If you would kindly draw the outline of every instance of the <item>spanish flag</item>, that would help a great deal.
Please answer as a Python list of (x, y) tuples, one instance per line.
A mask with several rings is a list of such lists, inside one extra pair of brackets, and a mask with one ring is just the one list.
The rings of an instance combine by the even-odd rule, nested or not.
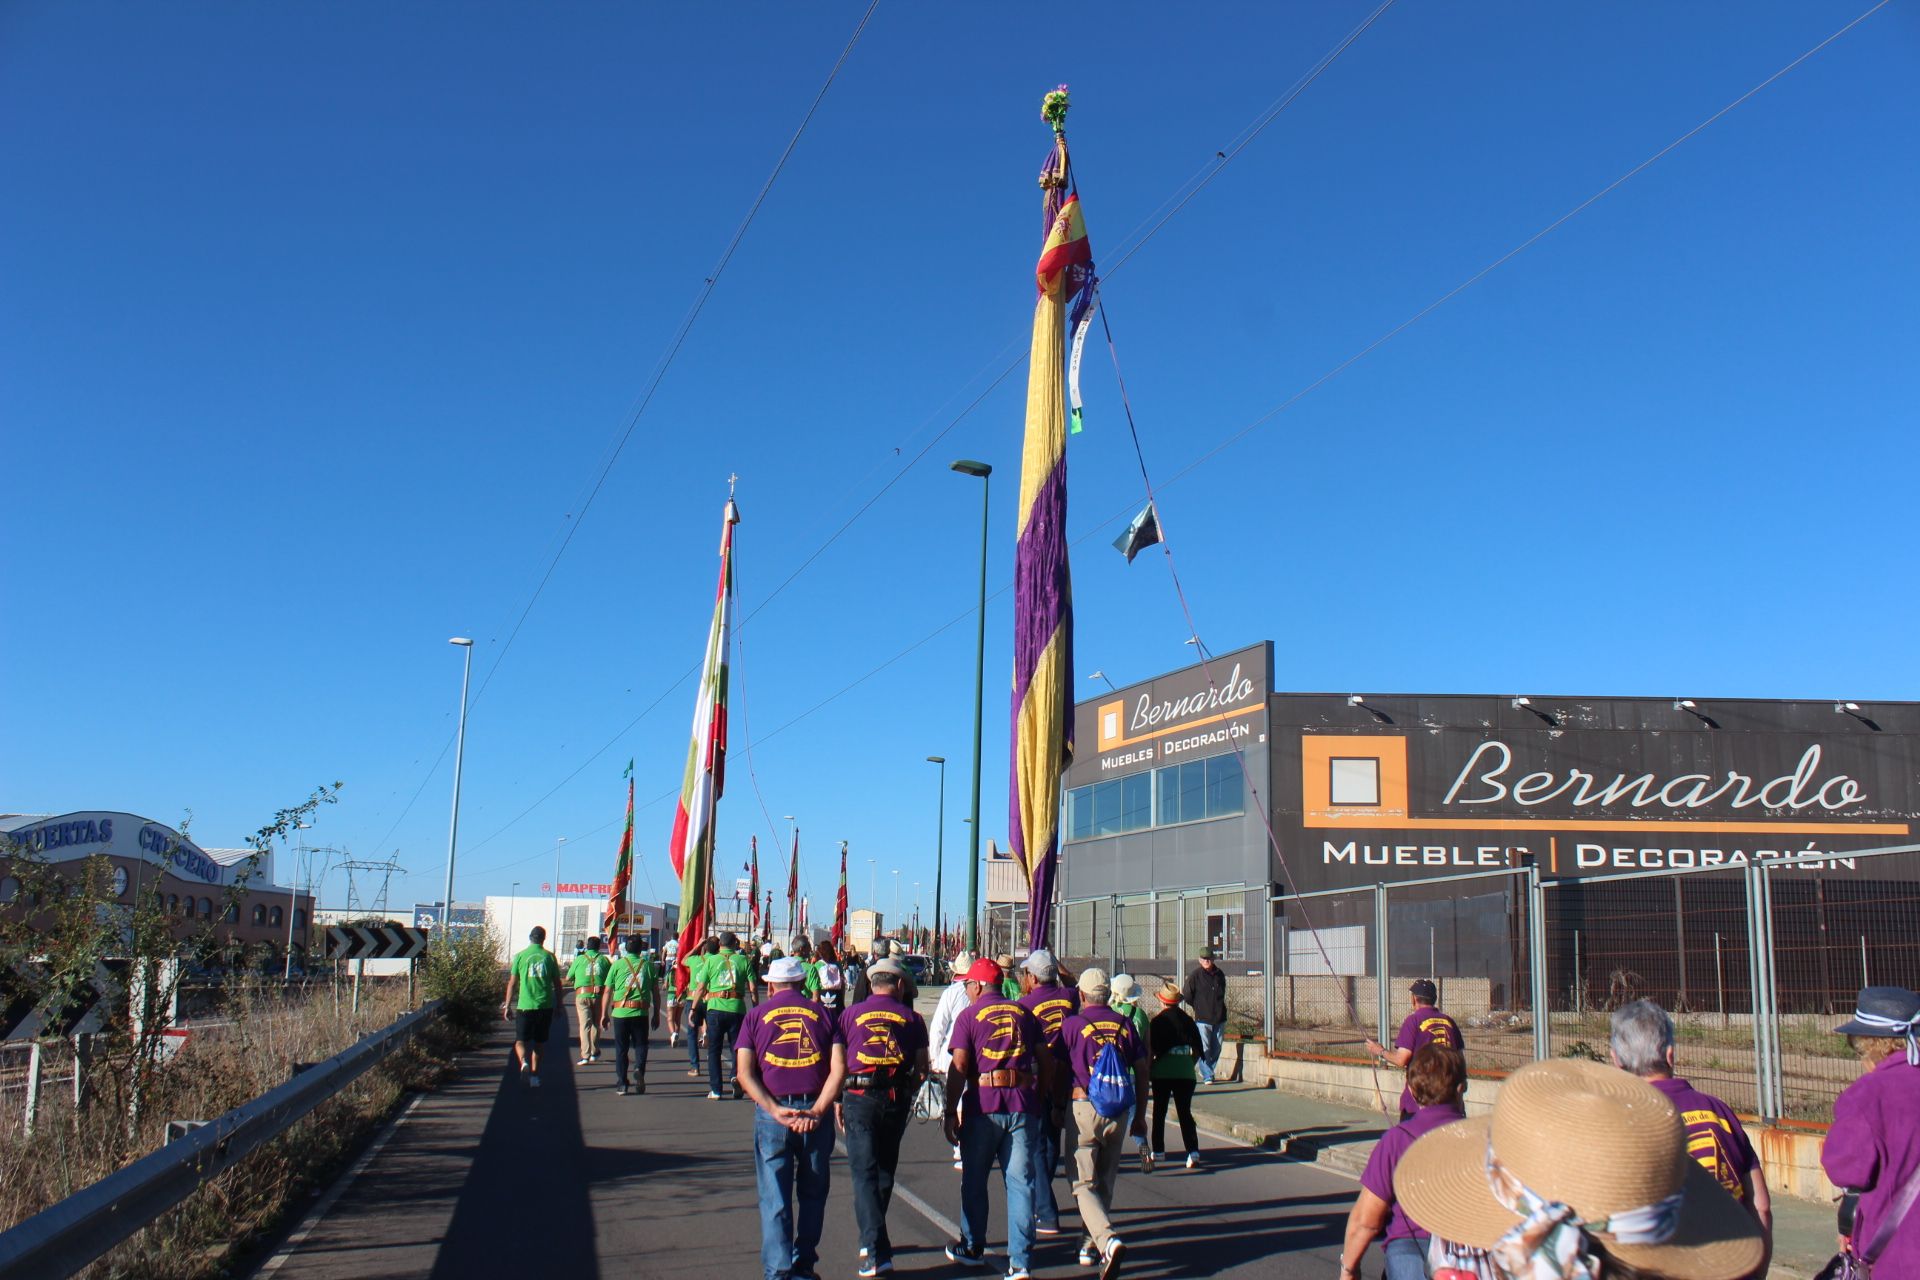
[(1072, 757), (1072, 605), (1066, 523), (1066, 456), (1067, 421), (1064, 338), (1067, 302), (1088, 287), (1092, 261), (1079, 200), (1074, 192), (1064, 125), (1068, 97), (1063, 87), (1045, 98), (1042, 115), (1054, 126), (1055, 142), (1041, 173), (1045, 235), (1036, 273), (1038, 292), (1034, 315), (1020, 489), (1015, 591), (1015, 634), (1011, 726), (1010, 842), (1030, 886), (1029, 947), (1046, 946), (1057, 865), (1060, 779)]

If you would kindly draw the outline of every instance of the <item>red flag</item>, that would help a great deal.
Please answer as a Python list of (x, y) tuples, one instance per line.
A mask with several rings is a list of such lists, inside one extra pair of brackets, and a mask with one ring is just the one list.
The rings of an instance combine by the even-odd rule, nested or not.
[(724, 788), (724, 760), (727, 744), (727, 690), (735, 591), (733, 568), (733, 529), (740, 517), (731, 495), (724, 510), (716, 600), (697, 693), (682, 788), (669, 847), (670, 862), (681, 881), (681, 925), (677, 969), (683, 970), (703, 940), (714, 913), (713, 861), (717, 804)]
[(752, 836), (751, 841), (750, 889), (749, 896), (750, 926), (749, 933), (756, 935), (759, 931), (761, 922), (760, 911), (760, 886), (757, 849), (757, 836)]
[(848, 891), (847, 874), (848, 842), (842, 841), (840, 875), (831, 930), (831, 940), (837, 952), (844, 944), (848, 919)]
[(634, 824), (634, 786), (631, 760), (628, 767), (629, 795), (624, 830), (616, 858), (616, 869), (603, 916), (602, 932), (609, 935), (609, 950), (616, 949), (619, 926), (631, 880)]
[(798, 830), (796, 825), (793, 835), (793, 844), (789, 882), (787, 893), (789, 904), (789, 929), (797, 932), (800, 895), (798, 863), (799, 849)]

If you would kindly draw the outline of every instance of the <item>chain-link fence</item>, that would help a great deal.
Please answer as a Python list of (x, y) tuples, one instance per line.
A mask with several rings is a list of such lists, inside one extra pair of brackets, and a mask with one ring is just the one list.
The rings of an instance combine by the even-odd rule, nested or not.
[(1255, 888), (1206, 889), (1062, 904), (1058, 918), (1059, 953), (1071, 968), (1095, 963), (1149, 978), (1181, 975), (1202, 946), (1212, 946), (1229, 976), (1230, 1003), (1238, 1029), (1264, 1032), (1271, 1053), (1365, 1064), (1368, 1037), (1388, 1042), (1410, 1006), (1408, 988), (1416, 977), (1435, 980), (1442, 1008), (1461, 1024), (1474, 1073), (1501, 1074), (1537, 1057), (1608, 1057), (1610, 1014), (1633, 999), (1654, 999), (1675, 1016), (1678, 1072), (1748, 1115), (1815, 1122), (1830, 1120), (1833, 1100), (1862, 1070), (1844, 1038), (1832, 1034), (1864, 984), (1920, 988), (1920, 845), (1840, 854), (1763, 855), (1761, 860), (1548, 880), (1534, 867), (1277, 897)]

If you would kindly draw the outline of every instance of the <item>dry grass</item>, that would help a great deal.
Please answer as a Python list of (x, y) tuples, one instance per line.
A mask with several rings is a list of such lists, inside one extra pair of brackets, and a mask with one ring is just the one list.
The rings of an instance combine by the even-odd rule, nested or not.
[[(405, 983), (367, 985), (358, 1018), (324, 986), (290, 1003), (269, 989), (238, 989), (229, 998), (228, 1025), (197, 1030), (174, 1060), (153, 1073), (138, 1123), (129, 1120), (132, 1068), (125, 1043), (104, 1053), (88, 1070), (88, 1104), (76, 1113), (68, 1085), (49, 1085), (43, 1093), (34, 1136), (23, 1136), (17, 1093), (0, 1115), (0, 1229), (12, 1225), (162, 1145), (169, 1119), (211, 1119), (286, 1082), (294, 1064), (323, 1061), (407, 1012)], [(271, 1228), (292, 1202), (331, 1175), (370, 1128), (392, 1110), (405, 1091), (437, 1083), (451, 1054), (453, 1030), (436, 1027), (243, 1161), (109, 1254), (82, 1275), (188, 1280), (227, 1273), (232, 1253)]]

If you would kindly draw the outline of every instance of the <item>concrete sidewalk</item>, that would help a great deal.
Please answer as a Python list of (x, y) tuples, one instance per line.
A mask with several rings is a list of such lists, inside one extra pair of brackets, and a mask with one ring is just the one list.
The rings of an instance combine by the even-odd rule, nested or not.
[[(1394, 1122), (1383, 1115), (1250, 1084), (1201, 1085), (1194, 1099), (1195, 1117), (1202, 1128), (1359, 1178), (1380, 1135)], [(1775, 1255), (1768, 1275), (1783, 1280), (1810, 1280), (1835, 1252), (1835, 1216), (1833, 1208), (1778, 1194), (1773, 1197)], [(1177, 1134), (1168, 1133), (1170, 1150), (1178, 1143)], [(1389, 1106), (1397, 1102), (1397, 1092), (1386, 1099)]]

